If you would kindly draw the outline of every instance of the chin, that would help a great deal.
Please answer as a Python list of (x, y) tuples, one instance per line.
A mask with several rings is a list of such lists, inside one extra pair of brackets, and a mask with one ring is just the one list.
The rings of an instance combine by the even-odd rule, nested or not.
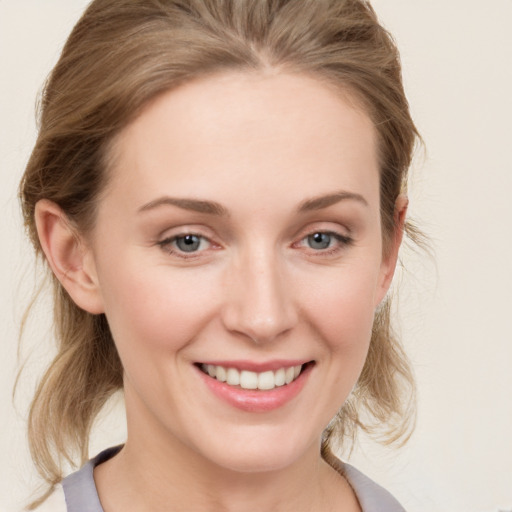
[(275, 472), (291, 466), (299, 459), (309, 453), (313, 453), (318, 458), (319, 446), (315, 443), (309, 443), (304, 439), (297, 439), (293, 436), (280, 434), (276, 436), (265, 435), (261, 432), (254, 432), (248, 435), (242, 435), (238, 438), (229, 438), (225, 445), (219, 446), (214, 440), (202, 454), (214, 464), (227, 470), (242, 473), (255, 472), (253, 473)]

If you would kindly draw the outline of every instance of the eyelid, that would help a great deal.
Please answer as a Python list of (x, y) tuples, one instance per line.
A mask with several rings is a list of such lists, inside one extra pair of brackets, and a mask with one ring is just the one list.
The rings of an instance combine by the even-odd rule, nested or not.
[(191, 223), (189, 224), (181, 223), (174, 226), (168, 226), (164, 229), (159, 230), (153, 241), (156, 244), (189, 235), (200, 237), (218, 245), (220, 245), (217, 241), (219, 238), (216, 232), (209, 227), (202, 224)]
[(303, 239), (316, 233), (321, 233), (330, 234), (345, 239), (352, 239), (354, 233), (350, 226), (344, 224), (334, 220), (331, 221), (327, 220), (318, 220), (316, 221), (310, 222), (298, 229), (293, 237), (296, 240)]
[[(204, 234), (201, 229), (194, 228), (192, 227), (183, 226), (170, 230), (163, 231), (168, 234), (160, 236), (155, 242), (155, 245), (159, 246), (167, 255), (171, 255), (183, 260), (197, 259), (198, 258), (203, 257), (204, 253), (212, 249), (219, 249), (221, 245), (212, 240), (213, 236)], [(208, 243), (206, 248), (196, 251), (189, 252), (183, 251), (173, 245), (179, 239), (187, 236), (195, 236)]]
[(322, 234), (330, 236), (334, 238), (342, 243), (348, 244), (353, 242), (353, 238), (348, 235), (342, 234), (335, 231), (318, 229), (319, 230), (314, 230), (308, 233), (300, 238), (299, 242), (302, 242), (311, 236), (318, 234)]
[[(338, 230), (332, 228), (322, 227), (312, 228), (305, 231), (303, 230), (297, 241), (292, 246), (296, 248), (302, 248), (310, 257), (328, 257), (337, 256), (339, 253), (353, 244), (354, 240), (350, 234), (342, 233)], [(307, 246), (307, 238), (318, 233), (328, 235), (334, 238), (338, 242), (332, 247), (328, 247), (324, 249), (314, 249)]]
[(168, 237), (161, 241), (160, 244), (164, 244), (173, 243), (186, 238), (189, 237), (194, 237), (211, 245), (211, 241), (206, 237), (202, 235), (195, 233), (190, 232), (190, 233), (174, 235), (170, 237)]

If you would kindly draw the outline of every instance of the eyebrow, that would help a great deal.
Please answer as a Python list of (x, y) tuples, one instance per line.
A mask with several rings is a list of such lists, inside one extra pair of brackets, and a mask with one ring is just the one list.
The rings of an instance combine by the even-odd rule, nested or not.
[(320, 196), (302, 202), (298, 209), (299, 213), (323, 209), (345, 200), (354, 200), (368, 207), (368, 203), (362, 195), (355, 193), (344, 191), (339, 191), (337, 192)]
[(176, 206), (183, 209), (208, 214), (222, 216), (227, 216), (228, 214), (227, 210), (223, 206), (216, 202), (204, 200), (200, 200), (188, 198), (176, 198), (167, 196), (163, 196), (147, 203), (138, 209), (139, 213), (150, 210), (166, 205)]
[[(176, 206), (183, 209), (211, 215), (222, 216), (228, 216), (228, 211), (225, 207), (218, 203), (213, 201), (193, 199), (191, 198), (176, 198), (168, 196), (163, 196), (147, 203), (138, 209), (139, 213), (151, 210), (167, 205)], [(344, 191), (340, 191), (306, 200), (299, 205), (297, 212), (302, 213), (323, 209), (345, 200), (353, 200), (359, 202), (364, 205), (368, 206), (366, 199), (360, 194)]]

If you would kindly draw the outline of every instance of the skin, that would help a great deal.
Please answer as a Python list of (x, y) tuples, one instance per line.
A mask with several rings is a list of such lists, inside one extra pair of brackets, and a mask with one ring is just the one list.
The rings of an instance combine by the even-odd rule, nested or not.
[[(90, 312), (106, 314), (124, 367), (128, 439), (120, 454), (95, 469), (95, 481), (104, 511), (175, 510), (243, 511), (279, 510), (361, 510), (348, 483), (319, 457), (322, 431), (352, 391), (366, 358), (375, 310), (385, 295), (394, 272), (407, 201), (403, 196), (397, 200), (397, 232), (383, 258), (376, 137), (370, 118), (348, 97), (311, 78), (274, 72), (223, 74), (189, 83), (156, 99), (120, 134), (114, 143), (109, 185), (100, 199), (94, 231), (77, 239), (59, 208), (47, 200), (37, 204), (36, 219), (43, 248), (52, 268), (78, 305)], [(272, 360), (297, 360), (314, 362), (300, 393), (280, 407), (266, 412), (250, 412), (238, 409), (210, 392), (196, 363), (241, 360), (265, 364)], [(167, 197), (215, 202), (221, 213), (190, 210), (190, 203), (171, 204)], [(191, 233), (202, 237), (198, 250), (184, 254), (175, 238)], [(328, 247), (320, 250), (308, 236), (327, 232)]]

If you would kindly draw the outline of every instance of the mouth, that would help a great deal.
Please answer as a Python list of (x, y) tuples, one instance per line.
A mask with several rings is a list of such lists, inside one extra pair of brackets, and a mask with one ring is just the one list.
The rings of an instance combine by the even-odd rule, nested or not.
[(207, 361), (195, 364), (198, 373), (207, 388), (222, 402), (230, 406), (249, 413), (268, 413), (281, 408), (294, 401), (309, 380), (316, 362), (312, 361), (306, 362), (297, 360), (291, 361), (282, 360), (263, 363), (257, 363), (249, 361)]
[(210, 377), (231, 387), (246, 390), (253, 390), (268, 391), (289, 385), (296, 381), (304, 371), (314, 364), (314, 360), (306, 363), (293, 365), (284, 365), (274, 370), (267, 370), (259, 372), (244, 369), (240, 369), (226, 365), (220, 365), (204, 363), (198, 363), (197, 365), (202, 372)]

